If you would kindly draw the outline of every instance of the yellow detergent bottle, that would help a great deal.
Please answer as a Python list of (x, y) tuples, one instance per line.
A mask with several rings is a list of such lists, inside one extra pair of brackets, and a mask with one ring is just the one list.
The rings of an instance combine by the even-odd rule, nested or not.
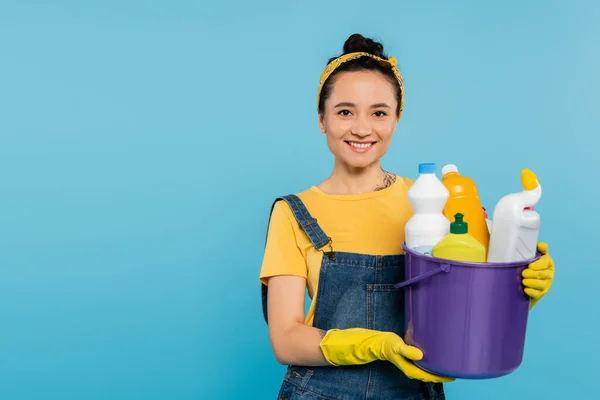
[(447, 235), (434, 246), (432, 254), (435, 257), (459, 261), (470, 262), (486, 262), (486, 249), (483, 244), (468, 233), (468, 224), (463, 219), (464, 215), (457, 212), (454, 216), (455, 220), (450, 224), (450, 233)]
[(463, 221), (469, 225), (469, 234), (483, 244), (487, 251), (489, 243), (489, 232), (484, 210), (482, 206), (477, 187), (473, 179), (460, 174), (456, 165), (448, 164), (442, 168), (442, 182), (449, 192), (449, 196), (444, 209), (444, 215), (450, 220), (458, 211), (464, 215)]

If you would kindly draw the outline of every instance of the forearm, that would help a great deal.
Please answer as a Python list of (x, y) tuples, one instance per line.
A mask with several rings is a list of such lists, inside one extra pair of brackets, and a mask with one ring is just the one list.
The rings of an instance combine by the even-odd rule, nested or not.
[(275, 356), (278, 362), (285, 365), (314, 366), (326, 366), (331, 365), (325, 358), (320, 346), (321, 341), (326, 331), (318, 329), (302, 323), (294, 323), (278, 334), (271, 333), (271, 341)]

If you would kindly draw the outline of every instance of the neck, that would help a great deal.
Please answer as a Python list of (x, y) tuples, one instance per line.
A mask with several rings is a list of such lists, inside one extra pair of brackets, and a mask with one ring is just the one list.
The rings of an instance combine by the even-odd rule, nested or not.
[(336, 161), (333, 171), (329, 178), (318, 186), (323, 192), (334, 195), (344, 195), (361, 194), (371, 192), (385, 188), (391, 184), (390, 179), (386, 179), (386, 175), (391, 175), (385, 173), (382, 169), (379, 163), (373, 165), (365, 168), (353, 168), (343, 165)]

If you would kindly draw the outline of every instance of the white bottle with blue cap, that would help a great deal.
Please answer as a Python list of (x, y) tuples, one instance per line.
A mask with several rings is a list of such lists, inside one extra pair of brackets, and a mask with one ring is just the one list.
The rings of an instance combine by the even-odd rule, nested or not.
[(450, 226), (450, 221), (444, 216), (443, 211), (447, 200), (449, 196), (449, 192), (436, 175), (436, 165), (432, 163), (419, 164), (419, 176), (407, 192), (407, 196), (414, 213), (405, 226), (405, 236), (406, 246), (410, 249), (426, 255), (431, 255), (433, 247), (442, 239), (449, 234)]

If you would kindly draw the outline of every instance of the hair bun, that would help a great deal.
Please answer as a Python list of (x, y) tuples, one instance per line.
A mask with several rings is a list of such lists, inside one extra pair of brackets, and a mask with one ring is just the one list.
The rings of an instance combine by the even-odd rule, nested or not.
[(364, 37), (363, 35), (357, 33), (350, 36), (346, 41), (343, 48), (345, 54), (349, 53), (358, 52), (366, 52), (377, 56), (382, 58), (386, 58), (383, 52), (383, 46), (381, 43), (373, 41), (372, 39)]

